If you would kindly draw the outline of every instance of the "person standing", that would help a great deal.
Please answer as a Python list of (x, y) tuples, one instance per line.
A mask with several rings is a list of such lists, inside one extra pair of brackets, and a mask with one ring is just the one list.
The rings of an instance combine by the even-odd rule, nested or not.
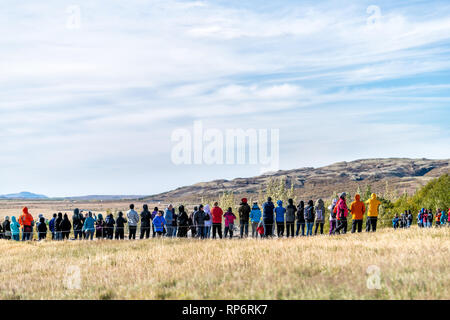
[(252, 238), (257, 238), (258, 234), (258, 233), (257, 229), (259, 224), (261, 221), (261, 215), (262, 217), (261, 211), (257, 203), (258, 202), (254, 202), (250, 213), (250, 218), (252, 229)]
[(42, 240), (46, 239), (47, 231), (47, 225), (44, 217), (41, 213), (39, 216), (39, 222), (37, 223), (38, 239), (39, 241)]
[(334, 210), (337, 215), (337, 224), (336, 233), (340, 234), (341, 229), (345, 235), (347, 231), (347, 218), (349, 210), (347, 205), (346, 202), (346, 194), (344, 191), (340, 196), (340, 197), (338, 201)]
[(129, 208), (130, 208), (127, 212), (127, 216), (129, 229), (129, 233), (128, 238), (129, 240), (134, 239), (132, 240), (136, 239), (136, 236), (137, 226), (139, 222), (139, 217), (138, 213), (134, 210), (134, 204), (130, 204)]
[(292, 236), (290, 237), (294, 237), (294, 228), (295, 218), (297, 210), (296, 206), (293, 203), (293, 199), (288, 199), (288, 204), (286, 208), (286, 225), (287, 237)]
[(304, 201), (300, 201), (298, 206), (297, 207), (297, 225), (296, 236), (299, 236), (300, 228), (301, 230), (301, 236), (305, 236), (305, 226), (304, 207)]
[(79, 238), (79, 240), (82, 240), (82, 234), (83, 220), (82, 222), (83, 217), (78, 208), (75, 208), (74, 211), (72, 218), (72, 222), (74, 234), (74, 238), (75, 240)]
[(102, 239), (106, 238), (105, 226), (105, 222), (101, 213), (99, 213), (95, 223), (95, 235), (97, 239)]
[(165, 209), (164, 219), (165, 217), (166, 226), (167, 234), (166, 232), (166, 237), (172, 237), (173, 233), (173, 225), (172, 227), (173, 219), (173, 208), (172, 204), (168, 204), (170, 205)]
[(216, 237), (216, 232), (221, 240), (222, 238), (222, 225), (223, 211), (219, 206), (218, 202), (215, 202), (213, 207), (211, 211), (212, 221), (212, 238), (215, 239)]
[(276, 220), (277, 232), (277, 236), (278, 238), (282, 238), (284, 235), (284, 226), (285, 214), (286, 210), (283, 206), (283, 202), (280, 200), (277, 201), (277, 206), (275, 209)]
[(327, 208), (330, 210), (329, 225), (330, 223), (329, 231), (329, 235), (334, 235), (337, 225), (337, 215), (334, 210), (337, 204), (338, 199), (333, 199), (332, 204)]
[(52, 240), (55, 240), (56, 236), (55, 235), (55, 224), (57, 216), (57, 215), (58, 214), (54, 213), (52, 218), (49, 222), (49, 229), (52, 235)]
[(351, 232), (354, 233), (356, 232), (361, 233), (362, 231), (363, 217), (366, 209), (364, 204), (360, 199), (360, 195), (356, 193), (355, 197), (355, 201), (351, 203), (350, 211), (352, 215), (352, 228)]
[(11, 219), (11, 225), (10, 223), (12, 239), (16, 241), (20, 241), (20, 224), (16, 221), (16, 217), (14, 216), (12, 216)]
[(32, 216), (29, 212), (27, 207), (22, 208), (22, 214), (19, 218), (19, 224), (21, 225), (22, 229), (22, 241), (31, 240), (32, 240), (32, 228), (34, 224), (34, 220)]
[(150, 232), (151, 222), (150, 223), (151, 218), (151, 214), (148, 209), (148, 205), (146, 204), (143, 205), (143, 210), (140, 215), (142, 217), (141, 218), (140, 239), (144, 239), (144, 235), (147, 240), (150, 236)]
[(158, 211), (158, 212), (154, 219), (153, 218), (153, 223), (154, 229), (156, 233), (158, 238), (162, 236), (164, 229), (164, 227), (167, 223), (163, 215), (164, 212), (162, 211)]
[(72, 225), (68, 217), (67, 213), (65, 213), (63, 217), (63, 219), (61, 223), (62, 235), (62, 239), (69, 239), (70, 231), (72, 227)]
[(324, 203), (322, 199), (318, 199), (316, 202), (315, 213), (315, 229), (314, 233), (316, 236), (319, 228), (320, 228), (320, 234), (323, 234), (324, 223), (325, 219), (325, 207)]
[(124, 218), (123, 217), (123, 213), (121, 210), (118, 214), (117, 221), (116, 219), (115, 237), (116, 241), (118, 239), (123, 240), (124, 238), (124, 233), (125, 225), (127, 222), (128, 221)]
[(89, 210), (88, 215), (85, 220), (83, 226), (83, 231), (85, 235), (85, 239), (88, 240), (93, 240), (93, 236), (95, 231), (95, 224), (96, 218), (94, 218), (91, 211), (90, 212)]
[(410, 209), (409, 211), (408, 209), (407, 222), (407, 228), (410, 228), (411, 225), (413, 220), (413, 216)]
[(263, 220), (265, 231), (265, 237), (272, 237), (272, 233), (274, 220), (274, 213), (275, 207), (272, 201), (271, 197), (268, 197), (266, 202), (263, 205)]
[(205, 216), (205, 238), (210, 238), (211, 231), (212, 225), (212, 217), (211, 210), (209, 204), (206, 204), (204, 208)]
[(4, 239), (9, 240), (11, 239), (11, 229), (10, 224), (11, 224), (9, 220), (9, 216), (6, 216), (4, 222), (2, 224), (4, 235)]
[(177, 236), (178, 226), (178, 215), (176, 214), (176, 210), (174, 206), (172, 209), (172, 237), (176, 237)]
[(245, 237), (248, 237), (248, 231), (250, 215), (251, 209), (247, 202), (247, 198), (243, 198), (242, 197), (240, 206), (238, 211), (239, 215), (240, 223), (240, 238), (243, 238), (245, 232)]
[(197, 229), (196, 224), (194, 218), (195, 213), (198, 211), (198, 207), (196, 206), (194, 206), (194, 210), (193, 211), (189, 216), (189, 224), (191, 232), (191, 237), (194, 238), (197, 236)]
[(229, 232), (229, 234), (231, 240), (233, 238), (234, 222), (236, 218), (235, 214), (232, 212), (232, 208), (230, 206), (227, 211), (224, 215), (225, 221), (225, 228), (224, 237), (226, 238)]
[(313, 200), (309, 200), (308, 202), (308, 206), (304, 209), (304, 216), (306, 224), (307, 230), (306, 235), (308, 236), (312, 236), (312, 232), (315, 219), (315, 215), (314, 204)]
[(379, 212), (379, 207), (381, 203), (377, 198), (376, 194), (372, 192), (371, 198), (365, 202), (368, 204), (367, 224), (366, 228), (366, 232), (370, 232), (372, 229), (372, 232), (376, 232), (377, 220)]
[(197, 228), (197, 237), (201, 238), (199, 239), (204, 239), (205, 237), (205, 221), (206, 215), (204, 211), (204, 206), (201, 204), (200, 204), (197, 211), (194, 214), (194, 222)]
[(180, 237), (184, 238), (187, 237), (187, 234), (189, 226), (188, 217), (187, 213), (186, 213), (183, 205), (180, 205), (178, 209), (179, 211), (177, 219), (178, 228), (178, 232), (177, 236)]

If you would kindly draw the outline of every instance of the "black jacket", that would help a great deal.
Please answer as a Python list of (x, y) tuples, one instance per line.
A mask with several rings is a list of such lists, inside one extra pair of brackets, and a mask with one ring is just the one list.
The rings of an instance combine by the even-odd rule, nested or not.
[(140, 215), (141, 219), (141, 227), (146, 227), (146, 228), (150, 227), (151, 213), (148, 211), (142, 211)]
[(82, 214), (79, 213), (79, 209), (77, 207), (75, 210), (74, 208), (74, 213), (72, 218), (73, 224), (73, 230), (76, 231), (82, 230), (83, 224), (83, 218)]
[(305, 223), (304, 212), (304, 204), (302, 203), (297, 206), (297, 221), (300, 223)]
[(189, 224), (189, 218), (186, 212), (182, 211), (184, 212), (180, 212), (177, 219), (178, 226), (188, 226)]
[(119, 216), (116, 221), (116, 228), (124, 228), (125, 223), (127, 223), (127, 221), (123, 216)]
[(250, 205), (249, 207), (248, 203), (241, 203), (238, 211), (239, 213), (239, 218), (241, 222), (247, 222), (249, 221), (249, 217), (251, 210)]
[(67, 218), (69, 217), (65, 217), (64, 219), (63, 217), (61, 224), (61, 228), (63, 232), (70, 232), (72, 226), (69, 219)]

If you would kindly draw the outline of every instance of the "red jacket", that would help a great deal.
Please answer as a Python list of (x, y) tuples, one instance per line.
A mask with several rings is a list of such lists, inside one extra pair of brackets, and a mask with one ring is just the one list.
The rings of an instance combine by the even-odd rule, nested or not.
[(212, 221), (212, 223), (222, 223), (223, 212), (221, 208), (217, 206), (216, 208), (216, 206), (211, 209)]

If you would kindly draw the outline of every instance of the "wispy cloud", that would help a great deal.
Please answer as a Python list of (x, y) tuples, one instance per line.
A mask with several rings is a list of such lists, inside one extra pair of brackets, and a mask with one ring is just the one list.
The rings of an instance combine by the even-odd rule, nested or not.
[[(299, 2), (181, 1), (35, 1), (31, 2), (6, 0), (0, 14), (0, 29), (5, 31), (0, 38), (0, 139), (3, 153), (0, 160), (2, 184), (0, 194), (25, 189), (55, 195), (95, 193), (152, 193), (210, 178), (219, 178), (216, 168), (181, 170), (170, 163), (170, 134), (176, 127), (190, 127), (194, 119), (204, 119), (207, 126), (219, 128), (281, 128), (281, 168), (288, 168), (375, 156), (393, 156), (448, 157), (449, 127), (450, 5), (442, 1), (416, 1), (412, 4), (396, 1), (345, 1)], [(223, 177), (258, 175), (258, 168), (235, 167), (223, 169)], [(80, 28), (66, 28), (69, 4), (80, 8)], [(366, 11), (369, 5), (379, 5), (380, 15), (375, 17)], [(149, 179), (165, 182), (148, 183)], [(351, 144), (357, 147), (341, 149)]]

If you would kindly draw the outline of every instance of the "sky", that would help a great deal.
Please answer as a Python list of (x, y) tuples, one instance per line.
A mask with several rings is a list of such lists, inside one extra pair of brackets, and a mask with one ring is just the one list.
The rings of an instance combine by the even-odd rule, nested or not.
[(176, 164), (170, 159), (174, 145), (171, 134), (179, 129), (193, 130), (194, 121), (201, 121), (204, 127), (224, 132), (228, 129), (279, 129), (279, 169), (314, 167), (365, 158), (399, 157), (445, 159), (450, 157), (450, 3), (446, 1), (235, 1), (154, 1), (132, 0), (123, 1), (3, 0), (0, 14), (0, 194), (29, 191), (54, 197), (94, 194), (123, 194), (150, 195), (203, 181), (260, 175), (260, 165)]

